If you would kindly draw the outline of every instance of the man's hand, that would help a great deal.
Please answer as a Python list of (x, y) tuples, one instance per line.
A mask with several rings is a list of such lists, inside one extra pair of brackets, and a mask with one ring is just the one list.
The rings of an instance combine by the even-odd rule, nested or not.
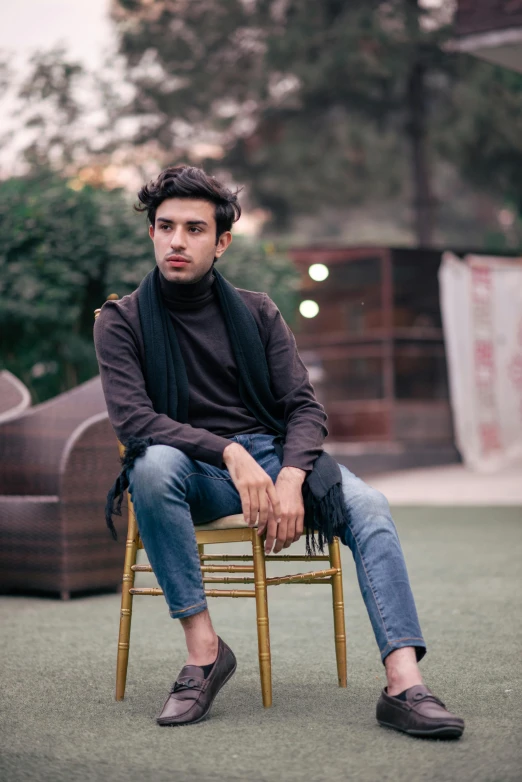
[(279, 524), (269, 519), (267, 524), (258, 524), (258, 534), (262, 535), (266, 527), (265, 553), (270, 553), (273, 547), (274, 553), (279, 553), (282, 549), (290, 546), (292, 542), (297, 541), (303, 532), (304, 522), (304, 505), (302, 491), (302, 485), (306, 476), (306, 472), (298, 468), (292, 467), (283, 467), (280, 472), (276, 481), (275, 488), (280, 501), (281, 515)]
[(245, 520), (251, 528), (258, 522), (260, 528), (264, 529), (269, 522), (272, 529), (278, 526), (281, 513), (281, 505), (272, 479), (246, 450), (238, 443), (232, 443), (224, 448), (223, 460), (227, 467), (233, 482), (239, 493)]

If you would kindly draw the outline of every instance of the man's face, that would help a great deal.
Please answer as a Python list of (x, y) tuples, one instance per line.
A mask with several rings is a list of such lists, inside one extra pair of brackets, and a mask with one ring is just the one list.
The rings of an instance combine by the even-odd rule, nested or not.
[(205, 200), (171, 198), (163, 201), (157, 209), (154, 226), (150, 226), (149, 233), (154, 245), (156, 261), (162, 275), (169, 281), (183, 284), (194, 283), (201, 279), (211, 267), (215, 257), (220, 257), (232, 240), (231, 232), (224, 232), (216, 243), (215, 205)]

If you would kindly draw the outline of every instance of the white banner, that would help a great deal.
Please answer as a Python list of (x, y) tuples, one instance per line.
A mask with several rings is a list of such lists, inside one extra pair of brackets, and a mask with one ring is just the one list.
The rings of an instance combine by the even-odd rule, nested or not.
[(522, 260), (509, 260), (501, 258), (468, 255), (463, 261), (450, 252), (444, 253), (439, 272), (440, 296), (456, 444), (466, 464), (477, 471), (492, 472), (517, 464), (522, 465)]

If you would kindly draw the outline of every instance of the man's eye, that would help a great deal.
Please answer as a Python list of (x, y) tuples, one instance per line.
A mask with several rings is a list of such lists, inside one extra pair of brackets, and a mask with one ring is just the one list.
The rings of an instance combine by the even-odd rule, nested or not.
[(166, 225), (168, 224), (162, 224), (164, 225), (160, 225), (160, 229), (163, 230), (169, 230), (170, 226)]
[(199, 227), (195, 226), (190, 226), (189, 229), (192, 232), (198, 233), (202, 230)]

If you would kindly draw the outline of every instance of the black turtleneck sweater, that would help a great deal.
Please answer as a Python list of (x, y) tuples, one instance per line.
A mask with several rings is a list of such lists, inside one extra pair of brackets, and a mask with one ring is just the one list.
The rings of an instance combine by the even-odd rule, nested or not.
[(242, 433), (268, 433), (267, 429), (257, 421), (244, 406), (239, 395), (237, 370), (225, 324), (212, 289), (213, 279), (212, 270), (197, 283), (184, 285), (168, 282), (160, 273), (160, 286), (174, 327), (186, 368), (189, 386), (189, 398), (188, 419), (193, 426), (205, 428), (224, 437)]
[[(224, 321), (213, 288), (214, 277), (211, 269), (199, 282), (185, 285), (169, 282), (160, 275), (161, 290), (175, 329), (186, 368), (189, 386), (188, 424), (182, 424), (155, 412), (146, 391), (142, 368), (144, 353), (136, 291), (120, 300), (105, 303), (95, 324), (94, 335), (101, 377), (110, 419), (119, 439), (124, 442), (131, 436), (152, 437), (153, 444), (164, 444), (179, 448), (190, 457), (223, 468), (222, 454), (231, 437), (238, 434), (263, 433), (268, 431), (244, 406), (239, 396), (238, 373)], [(255, 318), (266, 353), (274, 396), (284, 402), (286, 431), (283, 466), (294, 466), (309, 471), (321, 450), (326, 431), (324, 409), (317, 401), (306, 370), (298, 354), (294, 338), (276, 306), (266, 294), (237, 289)]]

